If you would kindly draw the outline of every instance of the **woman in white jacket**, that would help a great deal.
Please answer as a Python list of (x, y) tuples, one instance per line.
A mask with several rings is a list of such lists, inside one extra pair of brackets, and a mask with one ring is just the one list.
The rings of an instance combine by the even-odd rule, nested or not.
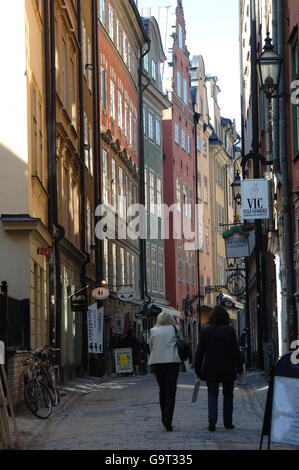
[(178, 354), (177, 342), (175, 330), (176, 323), (174, 316), (169, 313), (163, 312), (158, 315), (156, 326), (150, 330), (150, 340), (149, 344), (151, 353), (150, 355), (149, 364), (153, 368), (159, 387), (159, 392), (162, 422), (167, 431), (172, 431), (172, 422), (175, 403), (175, 398), (180, 365), (181, 361)]

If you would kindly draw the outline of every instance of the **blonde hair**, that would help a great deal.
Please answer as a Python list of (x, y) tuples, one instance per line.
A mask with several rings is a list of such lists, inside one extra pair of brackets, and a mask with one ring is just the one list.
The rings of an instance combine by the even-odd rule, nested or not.
[(167, 312), (162, 312), (158, 315), (157, 319), (157, 323), (156, 321), (155, 328), (156, 328), (160, 326), (175, 325), (176, 325), (176, 321), (174, 316), (171, 313)]

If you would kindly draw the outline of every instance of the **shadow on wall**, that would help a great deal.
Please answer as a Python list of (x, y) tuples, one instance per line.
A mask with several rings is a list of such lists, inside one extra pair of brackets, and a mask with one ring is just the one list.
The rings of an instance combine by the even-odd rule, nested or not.
[(0, 143), (0, 214), (28, 214), (29, 209), (28, 206), (28, 167), (26, 162), (24, 161), (1, 142)]

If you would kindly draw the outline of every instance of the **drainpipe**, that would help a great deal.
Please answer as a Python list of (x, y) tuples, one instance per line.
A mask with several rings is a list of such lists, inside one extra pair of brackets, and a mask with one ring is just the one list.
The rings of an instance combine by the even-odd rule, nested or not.
[[(51, 99), (50, 110), (51, 114), (50, 121), (50, 136), (51, 146), (49, 158), (50, 162), (49, 166), (51, 185), (51, 196), (53, 220), (53, 225), (57, 230), (54, 238), (55, 258), (55, 272), (56, 294), (56, 323), (55, 340), (56, 347), (61, 348), (61, 324), (62, 302), (61, 274), (60, 255), (60, 251), (59, 242), (64, 238), (65, 230), (63, 226), (59, 224), (58, 219), (57, 169), (56, 154), (56, 81), (55, 58), (55, 46), (56, 42), (55, 37), (55, 2), (50, 0), (50, 48), (51, 88)], [(60, 367), (61, 365), (61, 351), (57, 354)]]
[[(148, 38), (146, 51), (144, 53), (142, 48), (140, 49), (139, 66), (138, 82), (139, 94), (139, 123), (140, 163), (140, 183), (139, 187), (140, 193), (140, 203), (144, 208), (145, 206), (144, 165), (145, 165), (144, 158), (144, 136), (143, 113), (143, 93), (145, 88), (142, 83), (142, 78), (144, 75), (144, 67), (143, 60), (145, 56), (150, 52), (151, 42), (149, 38)], [(146, 263), (146, 243), (145, 239), (140, 238), (140, 277), (141, 295), (141, 299), (145, 300), (145, 298), (149, 299), (147, 288)]]
[[(286, 285), (287, 318), (288, 330), (288, 342), (290, 343), (297, 339), (297, 326), (296, 311), (294, 293), (294, 271), (293, 248), (290, 200), (290, 194), (288, 160), (287, 135), (286, 104), (285, 91), (286, 86), (285, 73), (285, 60), (282, 63), (281, 77), (279, 90), (280, 100), (280, 118), (279, 123), (280, 145), (280, 161), (282, 177), (282, 198), (283, 228), (283, 236), (285, 259)], [(284, 24), (285, 19), (284, 10), (284, 0), (278, 0), (278, 8), (277, 12), (278, 18), (278, 53), (282, 58), (286, 60), (284, 45), (284, 33), (285, 35)], [(287, 344), (288, 350), (291, 344)]]
[[(279, 157), (279, 100), (275, 97), (273, 100), (273, 120), (272, 135), (273, 143), (272, 147), (273, 157), (273, 162), (274, 172), (279, 182), (281, 182), (280, 164)], [(272, 0), (272, 10), (273, 14), (272, 19), (272, 39), (274, 50), (278, 51), (278, 33), (277, 10), (277, 0)]]
[[(87, 284), (86, 267), (90, 262), (90, 255), (86, 250), (86, 214), (85, 207), (86, 203), (85, 192), (85, 164), (84, 117), (83, 83), (82, 72), (83, 68), (82, 55), (82, 25), (81, 4), (81, 0), (78, 0), (77, 15), (78, 13), (78, 40), (79, 44), (78, 65), (79, 110), (80, 132), (80, 182), (81, 204), (81, 250), (84, 254), (86, 258), (82, 263), (81, 280), (81, 287), (84, 288)], [(86, 309), (83, 313), (83, 364), (84, 372), (88, 372), (88, 352), (87, 329), (87, 313)]]
[[(45, 63), (45, 79), (46, 101), (46, 115), (47, 141), (47, 156), (49, 164), (48, 167), (48, 192), (50, 196), (48, 200), (48, 231), (53, 234), (53, 222), (54, 224), (53, 205), (51, 200), (51, 196), (53, 193), (52, 183), (51, 158), (52, 147), (51, 130), (51, 83), (50, 79), (51, 75), (50, 57), (49, 25), (49, 0), (44, 0), (43, 4), (44, 16), (44, 41)], [(51, 345), (55, 345), (55, 325), (54, 321), (55, 317), (55, 307), (52, 299), (54, 295), (55, 291), (54, 259), (53, 249), (49, 261), (49, 290), (50, 294), (49, 299), (49, 309), (50, 335), (49, 340)]]

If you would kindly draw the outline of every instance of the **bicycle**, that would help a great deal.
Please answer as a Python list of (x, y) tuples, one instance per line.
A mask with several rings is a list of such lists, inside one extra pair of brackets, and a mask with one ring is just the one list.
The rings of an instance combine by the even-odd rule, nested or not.
[(44, 383), (39, 362), (43, 348), (39, 348), (34, 351), (19, 351), (19, 353), (29, 353), (32, 357), (19, 362), (28, 366), (24, 374), (24, 396), (25, 402), (30, 411), (37, 417), (41, 419), (46, 419), (52, 414), (52, 400), (50, 392), (46, 384)]
[[(60, 399), (60, 374), (58, 365), (54, 365), (52, 360), (55, 356), (56, 351), (57, 352), (61, 350), (47, 345), (43, 349), (43, 351), (40, 356), (41, 362), (41, 373), (43, 378), (43, 382), (45, 383), (49, 390), (51, 395), (52, 403), (55, 407), (59, 405)], [(46, 350), (48, 352), (43, 352)]]

